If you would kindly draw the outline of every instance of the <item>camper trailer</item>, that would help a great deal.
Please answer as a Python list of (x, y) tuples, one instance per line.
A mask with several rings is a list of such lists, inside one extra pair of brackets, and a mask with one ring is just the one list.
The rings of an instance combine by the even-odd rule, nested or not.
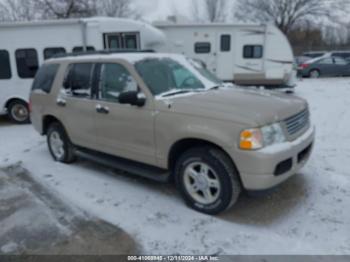
[(177, 53), (181, 53), (192, 58), (203, 61), (209, 70), (223, 80), (229, 82), (233, 82), (240, 85), (253, 85), (273, 87), (289, 87), (293, 86), (296, 79), (296, 73), (293, 52), (289, 42), (286, 37), (279, 29), (272, 25), (246, 25), (224, 24), (193, 24), (161, 22), (157, 22), (152, 24), (163, 31), (168, 39), (163, 51)]
[(32, 22), (26, 23), (0, 23), (0, 112), (9, 114), (10, 118), (16, 122), (24, 123), (29, 121), (28, 101), (29, 91), (34, 77), (40, 64), (45, 60), (57, 55), (64, 53), (99, 50), (106, 49), (126, 49), (130, 50), (147, 49), (158, 49), (165, 41), (165, 36), (161, 31), (147, 24), (126, 19), (106, 18), (90, 18), (86, 19), (80, 19), (49, 21)]

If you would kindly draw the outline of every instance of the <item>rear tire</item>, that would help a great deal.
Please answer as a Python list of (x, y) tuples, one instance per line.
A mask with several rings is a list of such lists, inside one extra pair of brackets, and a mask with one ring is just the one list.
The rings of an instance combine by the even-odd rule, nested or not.
[(191, 149), (184, 153), (177, 162), (175, 168), (175, 179), (177, 187), (186, 203), (190, 207), (200, 212), (211, 215), (215, 215), (228, 209), (236, 203), (241, 192), (241, 185), (238, 177), (238, 173), (231, 160), (224, 152), (213, 147), (208, 146)]
[(71, 163), (75, 161), (76, 157), (74, 153), (74, 146), (70, 141), (63, 127), (60, 123), (56, 122), (57, 123), (52, 123), (49, 127), (47, 133), (47, 141), (49, 149), (50, 152), (54, 160), (59, 162), (66, 163)]
[(28, 105), (26, 102), (19, 100), (15, 100), (9, 104), (7, 109), (8, 113), (8, 115), (11, 121), (18, 124), (26, 124), (30, 123), (30, 115)]
[(311, 70), (309, 74), (310, 78), (316, 79), (320, 77), (321, 75), (319, 70), (315, 69), (314, 69), (312, 70)]

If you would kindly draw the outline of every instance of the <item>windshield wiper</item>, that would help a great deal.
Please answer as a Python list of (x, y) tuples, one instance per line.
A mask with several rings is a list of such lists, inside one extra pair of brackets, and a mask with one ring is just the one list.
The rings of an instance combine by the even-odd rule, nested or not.
[(190, 93), (194, 91), (192, 90), (172, 90), (174, 91), (170, 91), (160, 95), (162, 96), (160, 97), (167, 97), (176, 95), (181, 94)]

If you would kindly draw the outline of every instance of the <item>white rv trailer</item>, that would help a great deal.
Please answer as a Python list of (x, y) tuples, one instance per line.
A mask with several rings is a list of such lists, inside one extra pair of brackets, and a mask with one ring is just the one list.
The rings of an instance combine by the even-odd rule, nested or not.
[(125, 19), (107, 18), (95, 18), (17, 23), (0, 23), (0, 112), (9, 114), (12, 119), (17, 122), (28, 122), (28, 98), (31, 85), (34, 77), (38, 68), (42, 62), (56, 54), (63, 53), (78, 52), (86, 50), (119, 49), (158, 49), (165, 41), (165, 36), (161, 31), (145, 23)]
[(287, 86), (294, 86), (296, 78), (296, 71), (294, 65), (294, 58), (291, 46), (287, 38), (279, 29), (272, 25), (250, 25), (228, 24), (195, 24), (160, 22), (152, 24), (166, 33), (167, 41), (164, 51), (184, 54), (189, 57), (201, 60), (206, 64), (207, 68), (220, 78), (225, 81), (233, 82), (240, 85), (253, 85), (278, 87)]

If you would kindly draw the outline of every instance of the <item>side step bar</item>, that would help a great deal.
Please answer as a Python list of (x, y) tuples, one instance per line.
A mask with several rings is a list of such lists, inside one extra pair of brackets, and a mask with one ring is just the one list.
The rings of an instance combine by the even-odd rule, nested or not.
[(121, 158), (98, 152), (82, 148), (76, 148), (75, 151), (76, 156), (96, 162), (114, 169), (121, 170), (131, 174), (134, 174), (142, 177), (160, 182), (165, 183), (169, 181), (170, 175), (169, 171), (148, 165)]

